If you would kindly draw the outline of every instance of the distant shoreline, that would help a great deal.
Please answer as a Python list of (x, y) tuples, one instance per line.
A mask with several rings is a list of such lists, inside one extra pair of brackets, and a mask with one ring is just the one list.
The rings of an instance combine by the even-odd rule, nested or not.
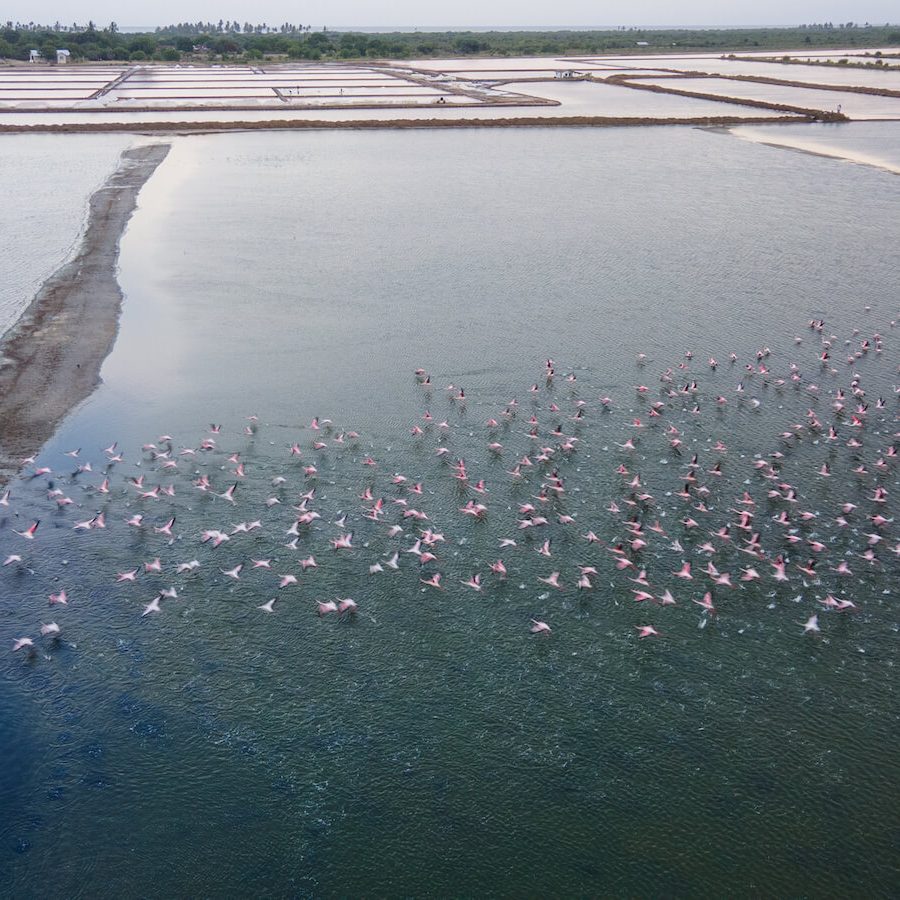
[(27, 309), (0, 342), (0, 485), (21, 468), (21, 460), (34, 453), (51, 437), (60, 421), (96, 388), (102, 363), (114, 344), (123, 295), (115, 275), (121, 236), (134, 209), (138, 193), (168, 153), (170, 144), (155, 144), (124, 151), (117, 169), (90, 198), (88, 223), (78, 253), (45, 281)]

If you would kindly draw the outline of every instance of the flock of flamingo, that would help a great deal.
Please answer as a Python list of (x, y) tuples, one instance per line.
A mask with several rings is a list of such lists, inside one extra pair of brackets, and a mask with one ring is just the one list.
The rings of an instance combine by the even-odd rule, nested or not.
[[(33, 660), (66, 634), (66, 609), (90, 602), (85, 580), (109, 586), (147, 622), (184, 600), (198, 583), (216, 590), (249, 581), (257, 616), (276, 615), (287, 607), (304, 606), (319, 617), (352, 621), (364, 608), (370, 579), (393, 578), (394, 597), (487, 600), (510, 583), (521, 583), (522, 632), (549, 637), (567, 624), (563, 599), (632, 606), (635, 639), (665, 639), (666, 617), (694, 610), (700, 628), (738, 608), (742, 596), (773, 610), (782, 599), (800, 636), (820, 634), (827, 616), (854, 616), (887, 589), (900, 557), (890, 502), (896, 487), (898, 386), (887, 397), (869, 387), (872, 380), (896, 381), (897, 363), (886, 362), (885, 339), (874, 330), (836, 336), (814, 319), (788, 359), (762, 347), (742, 360), (735, 354), (699, 360), (689, 351), (653, 373), (643, 353), (634, 364), (640, 380), (616, 399), (585, 390), (575, 373), (561, 373), (549, 358), (535, 383), (481, 417), (463, 386), (436, 386), (427, 370), (415, 370), (422, 417), (409, 424), (407, 471), (398, 471), (395, 458), (321, 416), (312, 420), (303, 438), (262, 456), (256, 451), (266, 430), (255, 415), (231, 432), (218, 424), (188, 446), (166, 433), (128, 454), (115, 443), (91, 452), (72, 448), (64, 471), (30, 459), (0, 499), (0, 585), (18, 600), (13, 648)], [(54, 572), (50, 593), (47, 554), (87, 552), (86, 543), (109, 540), (133, 559), (122, 571), (96, 571), (74, 587)], [(344, 588), (338, 597), (323, 597), (318, 586), (329, 567), (339, 572)], [(48, 612), (29, 627), (23, 618), (38, 603)]]

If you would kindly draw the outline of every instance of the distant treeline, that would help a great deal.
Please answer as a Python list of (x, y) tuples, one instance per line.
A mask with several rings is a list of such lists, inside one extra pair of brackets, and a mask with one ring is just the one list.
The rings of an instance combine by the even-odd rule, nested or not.
[(602, 31), (493, 32), (430, 32), (369, 34), (321, 29), (290, 23), (275, 25), (221, 21), (173, 24), (148, 33), (121, 33), (114, 22), (103, 28), (94, 25), (45, 25), (7, 22), (0, 30), (0, 58), (28, 60), (30, 51), (38, 49), (46, 61), (55, 61), (57, 48), (69, 50), (71, 60), (193, 61), (226, 60), (231, 62), (256, 61), (268, 58), (312, 59), (405, 58), (460, 56), (516, 56), (670, 52), (675, 51), (738, 52), (752, 49), (843, 48), (900, 45), (900, 25), (881, 26), (825, 23), (778, 29), (645, 30), (633, 27)]

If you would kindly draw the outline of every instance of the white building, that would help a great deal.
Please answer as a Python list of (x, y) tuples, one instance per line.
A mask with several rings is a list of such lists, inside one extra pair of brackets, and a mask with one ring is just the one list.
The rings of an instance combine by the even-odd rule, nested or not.
[(58, 49), (56, 52), (56, 61), (58, 65), (66, 64), (70, 55), (70, 51), (66, 49)]
[(36, 49), (29, 50), (29, 62), (34, 63), (39, 61), (41, 57), (40, 51)]

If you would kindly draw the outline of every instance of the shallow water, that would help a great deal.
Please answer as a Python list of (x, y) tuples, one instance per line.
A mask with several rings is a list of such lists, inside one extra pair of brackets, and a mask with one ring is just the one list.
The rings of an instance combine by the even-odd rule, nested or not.
[[(19, 520), (43, 519), (25, 563), (0, 569), (3, 641), (29, 632), (52, 615), (65, 631), (32, 661), (0, 654), (9, 714), (22, 724), (3, 784), (0, 859), (10, 890), (72, 895), (88, 880), (107, 895), (261, 892), (279, 895), (722, 895), (892, 894), (897, 776), (887, 748), (897, 738), (895, 564), (885, 546), (881, 568), (858, 560), (877, 478), (896, 500), (896, 471), (850, 476), (857, 455), (871, 466), (894, 432), (896, 348), (897, 180), (884, 171), (762, 146), (695, 129), (249, 134), (180, 138), (146, 187), (122, 244), (121, 281), (127, 294), (119, 340), (103, 369), (104, 386), (62, 426), (36, 463), (71, 473), (75, 447), (97, 471), (54, 479), (77, 507), (51, 512), (44, 477), (11, 485)], [(840, 444), (807, 433), (786, 456), (782, 471), (821, 520), (797, 528), (855, 569), (852, 583), (826, 570), (806, 585), (792, 566), (789, 586), (765, 581), (715, 594), (720, 616), (710, 621), (694, 603), (707, 582), (676, 583), (684, 504), (674, 494), (695, 451), (705, 472), (721, 459), (723, 476), (708, 476), (711, 529), (749, 488), (767, 552), (785, 540), (752, 457), (786, 449), (777, 435), (812, 407), (829, 422), (830, 395), (855, 370), (873, 403), (859, 454)], [(642, 558), (657, 591), (670, 586), (680, 603), (670, 608), (637, 604), (609, 552), (578, 537), (591, 527), (605, 543), (623, 539), (622, 516), (605, 510), (612, 498), (627, 508), (619, 463), (642, 476), (669, 537), (653, 536)], [(568, 493), (554, 511), (574, 514), (576, 526), (548, 525), (552, 558), (535, 553), (545, 535), (516, 529), (517, 505), (535, 498), (552, 465), (516, 483), (506, 471), (545, 442), (555, 422), (581, 439), (573, 456), (556, 450)], [(400, 570), (369, 577), (366, 567), (415, 532), (392, 498), (409, 498), (448, 539), (435, 547), (447, 591), (425, 591), (412, 555), (401, 553)], [(457, 512), (468, 497), (433, 451), (442, 441), (489, 484), (483, 523)], [(284, 547), (293, 503), (315, 484), (317, 519), (294, 551)], [(395, 540), (361, 515), (360, 492), (370, 483), (407, 534)], [(211, 550), (198, 531), (256, 518), (264, 527)], [(355, 622), (315, 617), (313, 601), (340, 595), (360, 602)], [(884, 350), (844, 363), (853, 328), (884, 333)], [(141, 506), (126, 475), (176, 486), (176, 498)], [(805, 327), (816, 316), (836, 335), (833, 376), (817, 362), (821, 337)], [(156, 526), (175, 513), (175, 544), (122, 523), (139, 510)], [(115, 586), (114, 574), (160, 555), (166, 574)], [(301, 582), (283, 590), (248, 561), (266, 555)], [(102, 449), (117, 439), (125, 457), (100, 495)], [(172, 434), (177, 475), (139, 448)], [(666, 398), (658, 374), (671, 365), (676, 385), (696, 377), (698, 394)], [(195, 473), (207, 473), (218, 493), (237, 480), (236, 506), (193, 488)], [(824, 611), (817, 602), (829, 590), (856, 599), (857, 613)], [(850, 496), (861, 504), (848, 532), (834, 525), (835, 506)], [(175, 583), (179, 592), (157, 615), (140, 616), (157, 589)], [(577, 563), (599, 567), (592, 592), (573, 588)], [(501, 459), (486, 451), (488, 416), (500, 419)], [(356, 551), (330, 550), (346, 512)], [(105, 508), (108, 528), (76, 533), (71, 526)], [(723, 548), (719, 562), (735, 574), (754, 560)], [(217, 450), (185, 458), (217, 422)], [(390, 483), (396, 471), (424, 484), (421, 498)], [(504, 585), (485, 570), (502, 552), (511, 572)], [(772, 377), (745, 374), (765, 345)], [(672, 455), (664, 425), (683, 431), (685, 455)], [(4, 518), (0, 552), (24, 547)], [(486, 574), (483, 595), (458, 584), (476, 570)], [(800, 623), (818, 609), (822, 634), (804, 635)], [(47, 594), (66, 586), (71, 603), (47, 609)], [(531, 616), (551, 623), (553, 635), (529, 635)], [(430, 393), (412, 378), (417, 365), (434, 373)], [(200, 570), (177, 577), (172, 564), (197, 557)], [(650, 425), (649, 401), (664, 401), (663, 425)], [(333, 431), (304, 428), (314, 415), (334, 419)], [(247, 478), (231, 475), (230, 452), (240, 451)], [(662, 635), (641, 641), (633, 628), (650, 622)], [(298, 560), (312, 551), (320, 566), (303, 574)], [(536, 579), (561, 570), (559, 593)], [(254, 437), (241, 434), (250, 413), (261, 417)], [(465, 387), (467, 402), (451, 401), (448, 382)], [(586, 421), (573, 423), (576, 399), (587, 401)], [(542, 441), (528, 437), (531, 412), (539, 418)], [(556, 359), (557, 378), (544, 380), (545, 357)], [(499, 550), (500, 536), (518, 537), (520, 548)], [(248, 562), (238, 582), (220, 570)], [(272, 616), (255, 607), (278, 595)], [(829, 458), (835, 477), (813, 474)]]
[(891, 122), (869, 123), (858, 122), (850, 124), (807, 124), (800, 126), (789, 124), (780, 125), (740, 126), (733, 129), (733, 133), (744, 138), (813, 153), (819, 153), (857, 163), (882, 168), (900, 175), (900, 124)]
[(895, 98), (836, 91), (827, 91), (767, 84), (743, 82), (716, 78), (692, 78), (688, 79), (662, 79), (655, 81), (649, 79), (645, 82), (674, 89), (705, 94), (713, 94), (744, 99), (758, 100), (810, 109), (829, 111), (839, 111), (855, 120), (888, 119), (900, 119), (900, 97)]
[(4, 333), (17, 319), (44, 280), (66, 260), (76, 247), (86, 219), (89, 197), (115, 168), (120, 152), (136, 141), (133, 135), (74, 135), (74, 140), (53, 135), (0, 136), (0, 193), (4, 213), (0, 218), (0, 244), (3, 261), (3, 276), (0, 280), (0, 334)]
[(705, 64), (701, 67), (702, 71), (742, 74), (775, 78), (803, 83), (837, 85), (857, 85), (896, 91), (900, 89), (900, 71), (888, 71), (882, 72), (858, 68), (844, 68), (836, 66), (785, 65), (774, 63), (743, 63), (739, 61), (721, 61), (721, 65), (712, 66)]
[[(874, 77), (878, 87), (890, 88), (899, 75), (854, 69), (837, 71), (726, 59), (714, 54), (576, 58), (539, 58), (428, 60), (392, 64), (391, 68), (301, 66), (257, 68), (151, 66), (137, 72), (99, 98), (91, 99), (92, 86), (82, 79), (103, 77), (104, 71), (86, 74), (73, 70), (73, 82), (67, 86), (57, 71), (23, 72), (0, 80), (0, 106), (4, 121), (17, 125), (79, 123), (126, 123), (136, 125), (153, 122), (288, 120), (354, 121), (363, 118), (521, 118), (581, 115), (665, 118), (715, 116), (767, 117), (768, 111), (705, 100), (641, 92), (619, 86), (569, 83), (549, 77), (561, 68), (607, 75), (616, 72), (688, 71), (785, 77), (813, 84), (869, 85)], [(712, 78), (684, 84), (666, 81), (662, 84), (740, 98), (768, 100), (822, 110), (833, 110), (839, 105), (854, 119), (898, 118), (900, 101), (891, 98), (772, 85), (719, 81)], [(457, 104), (476, 106), (481, 100), (499, 99), (527, 101), (528, 96), (556, 100), (559, 106), (457, 110)], [(342, 109), (292, 111), (282, 106), (274, 89), (292, 87), (311, 103), (346, 107)], [(449, 94), (448, 109), (415, 109), (447, 90), (437, 78), (444, 74), (468, 91), (466, 95)], [(493, 89), (489, 83), (498, 79), (542, 77), (546, 82), (513, 82)], [(408, 80), (411, 72), (434, 76), (435, 83), (424, 86)], [(204, 108), (194, 111), (164, 111), (181, 103)], [(41, 111), (61, 106), (72, 111), (63, 114)], [(145, 104), (153, 108), (151, 112), (130, 111)], [(397, 103), (409, 109), (378, 110)], [(260, 109), (226, 109), (237, 104)], [(120, 70), (109, 69), (109, 80)]]
[[(445, 95), (447, 108), (432, 106), (418, 110), (409, 104), (426, 101), (430, 98), (386, 98), (382, 104), (376, 99), (340, 98), (345, 107), (338, 109), (291, 109), (286, 104), (272, 110), (268, 101), (247, 99), (247, 105), (266, 104), (264, 109), (215, 109), (212, 101), (198, 101), (210, 107), (198, 110), (178, 111), (162, 109), (148, 111), (128, 110), (126, 101), (119, 104), (124, 108), (114, 111), (77, 111), (58, 113), (6, 112), (0, 122), (13, 125), (51, 125), (113, 123), (131, 126), (138, 131), (143, 123), (161, 122), (175, 124), (193, 122), (317, 121), (327, 122), (383, 121), (434, 119), (505, 120), (583, 116), (671, 118), (734, 117), (745, 119), (767, 118), (777, 114), (769, 110), (670, 95), (657, 94), (609, 85), (575, 83), (571, 84), (525, 82), (494, 89), (495, 93), (522, 105), (478, 105), (479, 99), (460, 95)], [(529, 96), (560, 100), (560, 106), (527, 105)], [(463, 108), (453, 108), (462, 102), (469, 105)], [(134, 105), (143, 106), (145, 101), (135, 100)], [(321, 101), (333, 105), (335, 100)]]
[[(615, 85), (580, 82), (553, 81), (545, 83), (511, 82), (503, 87), (507, 90), (558, 101), (562, 104), (556, 114), (591, 116), (665, 118), (719, 116), (757, 118), (770, 117), (778, 114), (771, 111), (713, 101), (675, 96), (637, 90)], [(540, 110), (540, 114), (546, 114), (544, 110)]]
[[(855, 85), (896, 90), (900, 90), (900, 72), (894, 71), (881, 72), (858, 68), (831, 66), (814, 66), (744, 61), (740, 59), (733, 60), (710, 56), (660, 57), (625, 57), (617, 60), (625, 65), (653, 66), (663, 69), (706, 72), (712, 74), (734, 74), (773, 78), (804, 83), (838, 85)], [(609, 64), (609, 60), (602, 60), (603, 64)]]

